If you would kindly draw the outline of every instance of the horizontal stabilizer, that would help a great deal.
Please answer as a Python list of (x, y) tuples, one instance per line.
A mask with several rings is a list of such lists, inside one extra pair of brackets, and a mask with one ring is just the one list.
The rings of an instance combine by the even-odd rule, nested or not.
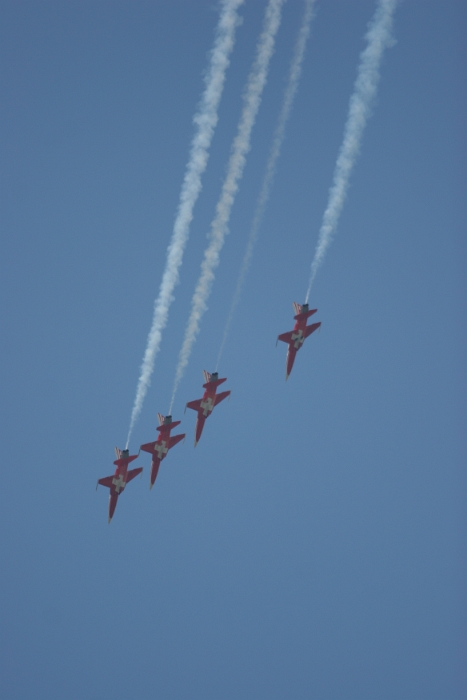
[(316, 313), (318, 309), (313, 309), (306, 312), (307, 313), (301, 312), (294, 316), (294, 319), (296, 320), (303, 319), (304, 317), (307, 319), (311, 316)]
[(217, 371), (211, 374), (205, 370), (203, 370), (205, 380), (205, 384), (202, 386), (207, 389), (208, 388), (216, 387), (222, 383), (226, 381), (226, 378), (219, 379)]
[(227, 381), (227, 378), (216, 379), (215, 381), (211, 380), (201, 386), (206, 389), (219, 386), (221, 384), (226, 381)]
[(163, 431), (169, 432), (179, 425), (180, 425), (181, 421), (174, 421), (170, 423), (164, 423), (157, 427), (156, 430), (162, 433)]
[[(113, 462), (118, 467), (122, 466), (126, 464), (127, 465), (131, 462), (138, 458), (139, 454), (138, 454), (136, 455), (135, 455), (117, 458), (118, 459)], [(116, 450), (118, 449), (117, 447)]]

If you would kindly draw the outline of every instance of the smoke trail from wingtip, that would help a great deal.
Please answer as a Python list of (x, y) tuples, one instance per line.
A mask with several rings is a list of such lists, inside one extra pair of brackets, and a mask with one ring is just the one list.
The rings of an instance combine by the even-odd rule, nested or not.
[(266, 82), (269, 64), (274, 48), (276, 34), (280, 25), (282, 6), (286, 0), (269, 0), (265, 15), (262, 32), (257, 45), (256, 57), (248, 79), (244, 97), (244, 104), (236, 136), (234, 140), (221, 195), (217, 204), (215, 217), (211, 224), (210, 241), (206, 249), (201, 267), (201, 273), (192, 300), (190, 317), (186, 329), (175, 377), (170, 413), (178, 386), (188, 362), (192, 347), (198, 334), (200, 321), (207, 307), (207, 302), (214, 279), (214, 271), (218, 266), (220, 253), (227, 232), (231, 209), (237, 192), (246, 161), (246, 156), (250, 148), (251, 133), (261, 101), (262, 92)]
[(276, 166), (281, 150), (285, 134), (285, 130), (299, 85), (306, 46), (314, 13), (315, 0), (305, 0), (305, 10), (295, 45), (285, 92), (266, 167), (264, 179), (251, 226), (248, 242), (235, 289), (225, 327), (216, 366), (217, 371), (236, 308), (239, 302), (246, 275), (250, 265), (254, 247), (258, 237), (259, 230), (270, 195), (276, 171)]
[(352, 169), (359, 154), (362, 135), (371, 110), (380, 77), (380, 65), (383, 52), (393, 41), (391, 32), (397, 0), (378, 0), (376, 10), (366, 35), (367, 46), (361, 54), (357, 77), (350, 101), (347, 120), (344, 131), (344, 136), (335, 167), (332, 185), (330, 189), (327, 207), (324, 213), (314, 257), (312, 263), (309, 283), (306, 299), (307, 303), (316, 273), (323, 261), (328, 247), (331, 243), (346, 196)]
[(218, 109), (225, 81), (226, 71), (228, 67), (235, 40), (235, 31), (239, 23), (238, 10), (245, 0), (223, 0), (213, 47), (210, 54), (210, 62), (205, 81), (205, 88), (197, 111), (194, 117), (195, 133), (192, 141), (189, 160), (186, 169), (172, 235), (167, 252), (166, 264), (158, 296), (155, 301), (152, 323), (143, 360), (130, 422), (127, 445), (136, 421), (141, 411), (150, 382), (156, 356), (160, 346), (163, 330), (166, 326), (169, 308), (173, 300), (173, 291), (179, 280), (179, 271), (189, 234), (189, 228), (193, 215), (193, 209), (202, 187), (201, 177), (206, 168), (209, 155), (209, 149), (218, 119)]

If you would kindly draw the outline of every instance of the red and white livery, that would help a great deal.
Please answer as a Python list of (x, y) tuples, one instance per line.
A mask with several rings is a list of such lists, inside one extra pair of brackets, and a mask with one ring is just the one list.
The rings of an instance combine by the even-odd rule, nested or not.
[(287, 332), (279, 335), (277, 341), (283, 341), (289, 345), (286, 360), (286, 381), (291, 372), (295, 360), (296, 354), (303, 344), (305, 339), (321, 326), (321, 321), (307, 326), (307, 319), (312, 315), (317, 312), (317, 309), (309, 310), (307, 303), (301, 305), (294, 302), (293, 304), (295, 312), (294, 318), (296, 322), (293, 331)]
[(129, 463), (138, 458), (139, 454), (130, 456), (128, 450), (121, 450), (116, 447), (115, 451), (117, 458), (114, 462), (116, 466), (116, 470), (114, 475), (99, 479), (96, 488), (100, 484), (110, 489), (109, 508), (108, 522), (110, 523), (114, 513), (119, 496), (124, 490), (127, 484), (139, 474), (143, 471), (143, 467), (128, 470)]
[(185, 434), (180, 434), (173, 436), (170, 435), (171, 431), (180, 424), (181, 421), (172, 421), (172, 415), (164, 416), (158, 413), (159, 425), (157, 428), (159, 435), (156, 441), (141, 445), (140, 449), (149, 453), (152, 455), (152, 463), (150, 481), (150, 488), (151, 490), (156, 480), (161, 462), (166, 456), (169, 450), (179, 442), (185, 438)]
[(212, 413), (214, 407), (230, 395), (231, 391), (225, 391), (218, 394), (216, 392), (219, 385), (227, 380), (224, 378), (219, 379), (217, 371), (211, 374), (203, 370), (205, 381), (203, 385), (205, 392), (202, 399), (192, 401), (187, 403), (186, 407), (198, 412), (195, 433), (195, 448), (201, 436), (206, 418)]

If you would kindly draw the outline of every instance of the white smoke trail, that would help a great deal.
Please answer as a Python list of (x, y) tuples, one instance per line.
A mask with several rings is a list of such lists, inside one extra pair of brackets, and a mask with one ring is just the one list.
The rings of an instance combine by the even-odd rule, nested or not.
[(324, 214), (317, 245), (311, 267), (311, 274), (306, 299), (307, 303), (316, 272), (324, 259), (326, 251), (332, 239), (347, 193), (350, 175), (360, 150), (362, 135), (371, 110), (380, 77), (379, 69), (383, 51), (394, 42), (391, 34), (394, 12), (398, 0), (378, 0), (377, 7), (366, 36), (367, 46), (361, 54), (357, 77), (350, 101), (347, 120), (344, 131), (344, 137), (336, 163), (332, 185), (330, 189), (327, 207)]
[(263, 182), (252, 223), (246, 250), (239, 274), (228, 317), (226, 323), (217, 361), (216, 370), (217, 371), (234, 314), (240, 299), (242, 288), (250, 265), (254, 247), (258, 237), (259, 228), (261, 224), (266, 206), (269, 199), (275, 175), (277, 162), (280, 154), (286, 127), (298, 88), (307, 41), (310, 33), (311, 22), (314, 16), (313, 9), (315, 0), (305, 0), (305, 10), (295, 45), (293, 57), (291, 62), (289, 76), (267, 163)]
[(235, 31), (239, 23), (238, 10), (245, 0), (223, 0), (213, 47), (210, 54), (210, 63), (205, 79), (205, 89), (197, 112), (194, 117), (195, 131), (191, 146), (190, 155), (185, 174), (171, 240), (167, 252), (166, 264), (158, 296), (155, 302), (152, 323), (143, 360), (130, 422), (127, 446), (135, 423), (141, 411), (150, 382), (156, 356), (160, 346), (162, 334), (167, 322), (169, 308), (174, 298), (173, 291), (179, 280), (179, 270), (189, 234), (189, 228), (193, 215), (193, 209), (201, 189), (201, 177), (206, 168), (209, 155), (209, 149), (218, 119), (218, 109), (225, 81), (226, 71), (228, 67), (235, 40)]
[(211, 225), (210, 241), (205, 252), (200, 275), (192, 300), (190, 317), (188, 322), (176, 372), (170, 410), (170, 414), (178, 386), (188, 362), (192, 347), (199, 331), (200, 320), (207, 307), (207, 302), (214, 278), (214, 271), (219, 263), (219, 257), (228, 228), (230, 213), (244, 168), (247, 154), (250, 148), (251, 133), (261, 101), (262, 92), (266, 82), (269, 64), (274, 49), (275, 37), (280, 25), (282, 8), (285, 0), (269, 0), (265, 15), (262, 32), (258, 42), (256, 57), (248, 79), (244, 97), (244, 106), (234, 141), (220, 198), (216, 206), (216, 215)]

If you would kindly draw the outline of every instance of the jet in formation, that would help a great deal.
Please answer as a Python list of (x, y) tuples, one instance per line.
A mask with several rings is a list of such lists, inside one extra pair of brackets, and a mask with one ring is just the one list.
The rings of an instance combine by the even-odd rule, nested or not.
[[(297, 352), (302, 346), (305, 339), (321, 326), (321, 322), (306, 325), (308, 318), (318, 311), (315, 309), (309, 310), (308, 304), (301, 305), (294, 302), (295, 313), (294, 318), (296, 322), (293, 330), (279, 335), (277, 341), (288, 343), (288, 348), (286, 360), (286, 378), (287, 380), (292, 370)], [(217, 393), (217, 387), (226, 381), (226, 377), (219, 379), (217, 371), (211, 374), (203, 371), (205, 382), (202, 387), (206, 390), (202, 398), (187, 403), (185, 407), (197, 411), (197, 418), (195, 432), (195, 447), (202, 434), (205, 422), (217, 405), (231, 394), (231, 390)], [(172, 417), (158, 414), (160, 424), (157, 428), (159, 435), (156, 441), (141, 445), (140, 449), (152, 455), (152, 463), (150, 479), (150, 489), (154, 485), (162, 461), (172, 447), (185, 438), (185, 434), (171, 435), (171, 431), (180, 424), (180, 421), (172, 421)], [(114, 514), (118, 499), (128, 483), (144, 470), (138, 467), (128, 471), (128, 465), (140, 455), (129, 455), (129, 450), (122, 450), (115, 448), (117, 458), (114, 462), (116, 469), (114, 475), (99, 479), (97, 483), (110, 489), (108, 522), (110, 522)]]
[(173, 436), (170, 435), (171, 431), (180, 424), (181, 421), (172, 421), (172, 415), (164, 416), (158, 413), (159, 425), (157, 428), (159, 435), (156, 441), (141, 445), (140, 449), (152, 455), (152, 463), (150, 479), (150, 488), (151, 490), (156, 480), (161, 462), (166, 456), (169, 450), (179, 442), (185, 438), (185, 434), (180, 434)]
[(297, 352), (303, 344), (305, 339), (321, 326), (321, 321), (307, 326), (307, 319), (312, 315), (317, 312), (317, 309), (309, 310), (308, 304), (301, 305), (294, 302), (293, 304), (295, 312), (294, 318), (296, 322), (293, 330), (279, 335), (276, 344), (279, 340), (288, 344), (288, 348), (286, 360), (286, 381), (292, 370)]
[(141, 468), (136, 468), (128, 470), (129, 463), (138, 458), (139, 454), (130, 456), (128, 449), (122, 450), (116, 447), (115, 451), (117, 458), (114, 462), (116, 466), (116, 470), (113, 476), (109, 476), (98, 480), (97, 488), (99, 484), (110, 489), (108, 522), (110, 523), (116, 507), (119, 495), (122, 493), (128, 483), (144, 470)]
[(211, 374), (203, 370), (205, 381), (203, 385), (205, 392), (202, 399), (195, 400), (187, 403), (185, 409), (189, 408), (198, 412), (195, 431), (195, 446), (197, 445), (202, 433), (206, 419), (212, 412), (215, 406), (230, 395), (231, 391), (227, 391), (216, 394), (217, 388), (221, 383), (226, 382), (226, 378), (219, 379), (217, 371)]

